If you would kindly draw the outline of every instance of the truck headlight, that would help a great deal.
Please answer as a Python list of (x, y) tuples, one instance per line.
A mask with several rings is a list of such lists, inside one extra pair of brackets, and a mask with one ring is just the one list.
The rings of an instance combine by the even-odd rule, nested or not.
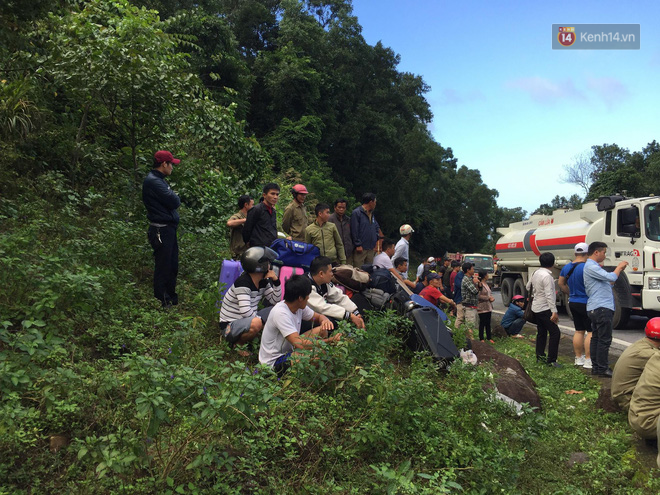
[(660, 289), (660, 277), (649, 277), (648, 281), (649, 285), (649, 289), (653, 289), (658, 290)]

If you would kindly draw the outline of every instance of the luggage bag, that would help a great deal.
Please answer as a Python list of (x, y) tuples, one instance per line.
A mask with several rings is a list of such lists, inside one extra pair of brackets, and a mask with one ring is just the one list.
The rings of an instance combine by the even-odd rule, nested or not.
[(460, 354), (448, 330), (440, 318), (437, 312), (431, 308), (425, 307), (413, 309), (411, 315), (414, 325), (408, 344), (411, 349), (417, 351), (424, 350), (431, 353), (434, 359), (439, 363), (442, 368), (445, 368)]
[(287, 266), (283, 266), (279, 268), (279, 272), (278, 276), (281, 282), (281, 299), (284, 300), (285, 286), (285, 282), (294, 275), (304, 275), (304, 268)]
[(277, 260), (273, 263), (283, 266), (297, 267), (304, 268), (308, 270), (311, 263), (316, 257), (320, 256), (320, 251), (318, 247), (312, 244), (308, 244), (303, 242), (286, 239), (276, 239), (270, 246), (278, 255)]
[(432, 308), (437, 311), (439, 315), (443, 322), (447, 322), (448, 318), (444, 311), (439, 308), (429, 301), (428, 301), (421, 296), (417, 294), (413, 294), (410, 298), (415, 304), (421, 307), (427, 307)]
[(223, 260), (219, 280), (219, 299), (221, 301), (226, 293), (243, 271), (240, 261), (232, 260)]

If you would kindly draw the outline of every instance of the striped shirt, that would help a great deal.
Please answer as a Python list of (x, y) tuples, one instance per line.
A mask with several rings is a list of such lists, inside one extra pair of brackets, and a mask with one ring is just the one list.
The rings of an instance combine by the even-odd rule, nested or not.
[(264, 299), (273, 305), (281, 301), (281, 282), (278, 280), (273, 282), (262, 280), (259, 285), (259, 289), (255, 286), (249, 273), (243, 272), (230, 288), (224, 296), (220, 312), (219, 320), (221, 324), (231, 322), (242, 318), (255, 317), (258, 309), (259, 302)]

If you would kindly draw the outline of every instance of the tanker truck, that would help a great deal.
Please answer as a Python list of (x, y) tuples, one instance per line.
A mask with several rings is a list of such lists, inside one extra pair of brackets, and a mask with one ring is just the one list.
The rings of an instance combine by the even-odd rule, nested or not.
[[(556, 210), (550, 215), (534, 215), (527, 219), (496, 230), (503, 236), (496, 243), (496, 252), (499, 259), (498, 266), (501, 270), (501, 294), (504, 305), (508, 305), (514, 295), (527, 296), (525, 287), (530, 277), (540, 266), (538, 258), (542, 252), (553, 252), (556, 261), (552, 271), (556, 281), (562, 267), (574, 259), (574, 246), (579, 242), (601, 241), (608, 245), (607, 256), (603, 264), (604, 269), (612, 272), (622, 260), (630, 263), (614, 285), (613, 290), (616, 310), (613, 323), (615, 328), (625, 328), (631, 313), (654, 317), (660, 314), (660, 197), (628, 198), (619, 195), (601, 197), (596, 201), (584, 204), (581, 210)], [(565, 294), (557, 289), (558, 305), (565, 307), (570, 314)]]

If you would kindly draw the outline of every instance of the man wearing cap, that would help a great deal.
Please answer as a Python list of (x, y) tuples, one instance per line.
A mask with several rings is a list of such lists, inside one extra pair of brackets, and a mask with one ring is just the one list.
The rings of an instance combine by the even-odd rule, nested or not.
[(409, 261), (409, 241), (411, 237), (414, 232), (413, 228), (409, 224), (405, 224), (400, 227), (399, 231), (401, 236), (395, 247), (395, 252), (392, 259), (403, 258)]
[(584, 265), (584, 281), (586, 292), (588, 296), (587, 309), (591, 323), (592, 333), (592, 338), (590, 346), (592, 362), (592, 374), (611, 379), (612, 372), (609, 368), (608, 356), (612, 337), (612, 326), (615, 307), (612, 286), (629, 263), (625, 261), (620, 262), (613, 272), (608, 272), (599, 265), (606, 260), (607, 245), (599, 241), (590, 243), (588, 252), (589, 258)]
[(575, 366), (582, 366), (586, 369), (592, 369), (592, 364), (590, 351), (591, 333), (591, 323), (586, 308), (588, 299), (585, 288), (583, 275), (585, 263), (588, 257), (588, 244), (583, 242), (575, 245), (574, 249), (575, 257), (574, 261), (564, 266), (560, 273), (558, 284), (561, 290), (569, 296), (569, 308), (573, 317), (575, 332), (573, 339), (573, 346), (575, 354)]
[(449, 305), (453, 308), (456, 308), (456, 303), (452, 300), (444, 296), (440, 291), (441, 282), (440, 277), (437, 273), (429, 272), (426, 278), (429, 284), (418, 294), (422, 297), (436, 306), (441, 302)]
[(178, 209), (181, 200), (164, 179), (171, 175), (175, 164), (179, 164), (180, 160), (174, 158), (171, 152), (162, 150), (155, 153), (152, 168), (142, 183), (142, 198), (147, 211), (147, 217), (150, 222), (148, 233), (148, 239), (154, 251), (155, 266), (153, 287), (155, 297), (160, 300), (163, 307), (169, 307), (178, 304), (178, 296), (176, 292), (176, 285), (178, 270), (178, 255), (177, 228), (179, 221)]
[(617, 361), (614, 367), (611, 386), (611, 394), (612, 398), (624, 411), (628, 411), (632, 395), (635, 388), (648, 360), (653, 356), (660, 354), (660, 316), (649, 320), (646, 325), (645, 330), (645, 337), (626, 348)]
[(290, 239), (303, 242), (305, 241), (305, 230), (308, 225), (308, 219), (306, 209), (304, 204), (308, 191), (303, 184), (295, 184), (292, 189), (293, 201), (291, 201), (284, 211), (282, 222), (282, 227), (285, 233), (289, 235)]
[(428, 258), (422, 261), (418, 267), (416, 273), (417, 280), (419, 281), (420, 278), (425, 270), (430, 269), (428, 270), (432, 269), (430, 264), (435, 262), (435, 258), (431, 256), (431, 257)]

